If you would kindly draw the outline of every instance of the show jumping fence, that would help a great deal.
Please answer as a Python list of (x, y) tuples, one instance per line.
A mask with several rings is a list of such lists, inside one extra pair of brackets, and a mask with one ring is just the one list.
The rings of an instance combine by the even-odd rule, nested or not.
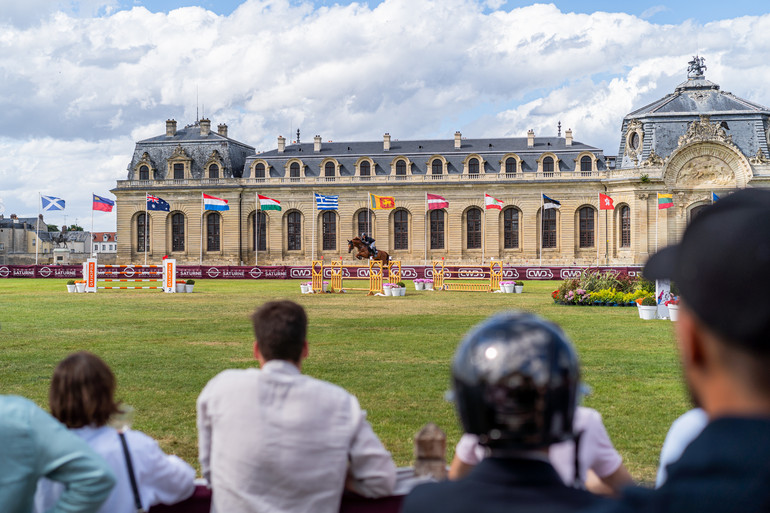
[[(96, 292), (100, 289), (107, 290), (129, 290), (152, 289), (161, 290), (167, 293), (174, 293), (176, 288), (176, 259), (164, 259), (162, 265), (108, 265), (98, 266), (97, 259), (92, 258), (83, 263), (83, 278), (86, 282), (85, 292)], [(111, 283), (156, 283), (160, 285), (134, 286), (123, 285), (115, 286)], [(141, 278), (133, 278), (133, 276), (144, 276)]]
[[(401, 261), (391, 261), (387, 266), (383, 266), (382, 262), (375, 260), (370, 260), (367, 265), (344, 265), (341, 259), (337, 262), (331, 261), (329, 266), (330, 270), (330, 292), (366, 291), (368, 295), (383, 294), (384, 269), (388, 269), (388, 279), (392, 282), (396, 283), (401, 281)], [(314, 260), (311, 265), (311, 285), (314, 293), (323, 292), (323, 279), (324, 271), (323, 260)], [(344, 276), (343, 269), (368, 269), (368, 276)], [(368, 287), (349, 287), (344, 284), (344, 280), (368, 280)]]
[[(482, 278), (470, 277), (459, 277), (451, 278), (449, 270), (446, 270), (444, 260), (440, 261), (433, 261), (432, 266), (434, 285), (434, 289), (438, 291), (463, 291), (468, 292), (472, 291), (481, 292), (492, 292), (499, 289), (499, 285), (503, 275), (503, 267), (502, 262), (496, 261), (492, 261), (490, 266), (488, 283), (458, 283), (457, 281), (468, 281), (473, 280), (477, 281)], [(450, 279), (456, 281), (448, 282)]]

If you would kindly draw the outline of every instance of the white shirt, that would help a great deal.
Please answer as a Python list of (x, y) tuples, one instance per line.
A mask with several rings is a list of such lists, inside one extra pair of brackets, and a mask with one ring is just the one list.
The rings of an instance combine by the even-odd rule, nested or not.
[[(622, 457), (615, 449), (603, 424), (601, 416), (596, 410), (580, 406), (576, 409), (573, 423), (575, 433), (582, 432), (579, 443), (579, 454), (578, 463), (580, 470), (580, 481), (584, 483), (588, 469), (592, 470), (600, 477), (605, 477), (610, 475), (618, 469), (622, 463)], [(565, 483), (571, 486), (575, 481), (575, 444), (573, 440), (569, 440), (549, 446), (548, 456), (551, 463)], [(478, 436), (470, 434), (464, 434), (456, 446), (456, 456), (463, 462), (470, 465), (477, 465), (486, 456), (486, 448), (478, 444)]]
[(667, 466), (679, 460), (682, 454), (689, 444), (701, 433), (708, 423), (708, 417), (704, 410), (696, 408), (685, 413), (673, 422), (668, 432), (662, 447), (656, 482), (656, 489), (663, 485), (667, 478)]
[(303, 375), (296, 366), (287, 361), (271, 360), (260, 369), (227, 370), (214, 377), (205, 387), (198, 398), (199, 457), (203, 476), (211, 482), (213, 510), (220, 513), (239, 512), (338, 513), (347, 475), (357, 493), (369, 497), (392, 495), (395, 484), (396, 469), (391, 457), (372, 430), (356, 398), (338, 386)]
[[(142, 505), (145, 510), (156, 504), (173, 504), (191, 496), (195, 489), (195, 470), (188, 464), (176, 456), (164, 454), (155, 440), (141, 432), (128, 430), (125, 434)], [(70, 430), (86, 442), (97, 453), (104, 458), (116, 476), (116, 485), (98, 513), (135, 513), (136, 509), (124, 454), (118, 433), (114, 428), (104, 426), (99, 428), (87, 427)], [(46, 511), (54, 506), (63, 489), (61, 484), (42, 478), (38, 484), (35, 500), (35, 512), (40, 513)]]

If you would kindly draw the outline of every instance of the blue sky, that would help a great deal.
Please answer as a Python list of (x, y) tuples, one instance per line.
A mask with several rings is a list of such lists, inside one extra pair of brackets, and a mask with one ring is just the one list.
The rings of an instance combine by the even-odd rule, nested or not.
[[(214, 126), (226, 122), (231, 137), (264, 151), (275, 147), (278, 134), (292, 139), (298, 127), (307, 139), (318, 133), (325, 140), (379, 140), (386, 131), (396, 139), (451, 138), (457, 129), (466, 137), (524, 137), (530, 128), (538, 135), (555, 136), (558, 122), (572, 130), (576, 139), (614, 155), (618, 152), (622, 116), (673, 91), (686, 77), (687, 61), (697, 52), (706, 58), (708, 78), (740, 97), (770, 106), (770, 14), (761, 2), (634, 2), (559, 2), (544, 4), (497, 0), (387, 0), (360, 4), (286, 0), (200, 1), (84, 0), (0, 0), (0, 75), (4, 79), (0, 101), (0, 196), (7, 215), (36, 216), (39, 193), (66, 198), (68, 220), (90, 221), (90, 193), (108, 196), (118, 180), (125, 179), (136, 141), (164, 133), (166, 118), (185, 126), (205, 113)], [(97, 213), (95, 229), (106, 232), (115, 228), (115, 215)], [(60, 225), (64, 216), (47, 218)]]

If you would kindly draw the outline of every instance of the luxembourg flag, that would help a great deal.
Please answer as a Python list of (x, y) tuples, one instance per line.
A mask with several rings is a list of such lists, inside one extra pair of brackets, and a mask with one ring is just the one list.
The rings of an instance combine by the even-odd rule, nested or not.
[(225, 211), (229, 210), (228, 201), (223, 199), (219, 198), (203, 193), (204, 210)]

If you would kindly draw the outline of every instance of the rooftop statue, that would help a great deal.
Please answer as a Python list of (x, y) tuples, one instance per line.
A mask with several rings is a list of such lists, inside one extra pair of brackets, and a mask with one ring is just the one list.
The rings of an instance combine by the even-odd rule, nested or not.
[(695, 55), (692, 60), (688, 62), (688, 78), (692, 79), (695, 78), (702, 78), (707, 68), (705, 64), (705, 57), (699, 57)]

